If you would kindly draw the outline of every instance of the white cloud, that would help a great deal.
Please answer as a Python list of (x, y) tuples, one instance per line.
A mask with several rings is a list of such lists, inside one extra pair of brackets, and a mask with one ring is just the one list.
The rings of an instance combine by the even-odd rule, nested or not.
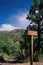
[(10, 31), (16, 29), (20, 28), (19, 27), (15, 27), (10, 24), (2, 24), (0, 28), (0, 31), (5, 31), (3, 30)]
[(23, 14), (18, 16), (18, 21), (21, 27), (26, 29), (26, 28), (30, 23), (31, 21), (26, 19), (27, 15), (27, 12), (23, 13), (21, 13)]
[[(0, 28), (0, 31), (7, 30), (5, 31), (10, 31), (16, 29), (26, 29), (26, 28), (30, 23), (31, 21), (26, 19), (27, 15), (27, 12), (20, 12), (17, 14), (13, 14), (8, 17), (5, 21), (7, 21), (6, 24), (2, 24)], [(8, 25), (7, 23), (8, 21)]]
[(27, 29), (26, 28), (30, 23), (31, 21), (26, 19), (27, 15), (27, 12), (19, 12), (18, 14), (14, 14), (12, 15), (7, 19), (6, 20), (10, 22), (12, 24), (17, 27), (19, 27), (23, 29)]

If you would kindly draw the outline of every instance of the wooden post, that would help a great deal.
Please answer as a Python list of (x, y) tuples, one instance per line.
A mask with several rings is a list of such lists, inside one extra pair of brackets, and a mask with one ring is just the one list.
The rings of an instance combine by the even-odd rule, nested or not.
[(31, 65), (33, 65), (33, 36), (31, 36)]
[(37, 35), (37, 31), (28, 30), (28, 35), (31, 35), (31, 65), (33, 65), (33, 37)]

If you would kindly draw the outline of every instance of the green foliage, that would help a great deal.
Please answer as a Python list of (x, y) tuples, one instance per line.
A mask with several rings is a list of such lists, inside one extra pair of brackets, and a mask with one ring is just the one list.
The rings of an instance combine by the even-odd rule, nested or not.
[[(42, 12), (43, 8), (43, 4), (38, 0), (33, 0), (33, 2), (28, 15), (27, 18), (28, 19), (32, 20), (33, 22), (38, 23), (39, 20), (40, 22), (43, 18), (43, 10)], [(38, 10), (38, 13), (35, 11)], [(39, 4), (39, 2), (40, 2), (40, 3)], [(42, 16), (42, 17), (41, 18), (41, 16)]]
[(32, 8), (39, 6), (39, 1), (37, 0), (33, 0), (32, 6), (34, 7)]
[(9, 55), (5, 53), (2, 53), (2, 56), (4, 60), (9, 61), (11, 59)]
[[(39, 57), (38, 58), (39, 54), (40, 52), (41, 54), (43, 47), (42, 49), (43, 45), (42, 43), (41, 45), (41, 42), (43, 43), (43, 40), (42, 42), (41, 40), (41, 20), (43, 23), (42, 19), (43, 21), (43, 1), (41, 0), (42, 1), (38, 0), (33, 0), (33, 2), (28, 15), (27, 18), (28, 20), (29, 18), (32, 22), (33, 23), (34, 22), (37, 27), (36, 28), (36, 29), (35, 28), (34, 26), (30, 26), (30, 29), (33, 30), (34, 30), (35, 29), (36, 31), (37, 28), (38, 34), (38, 38), (37, 36), (38, 39), (38, 43), (36, 38), (35, 40), (34, 38), (35, 47), (34, 50), (35, 50), (34, 55), (35, 59), (36, 59), (40, 60), (38, 59)], [(37, 26), (37, 25), (38, 25), (39, 26)], [(35, 41), (36, 41), (36, 42), (35, 43)], [(37, 58), (36, 57), (37, 55)]]
[(29, 62), (30, 61), (30, 57), (28, 57), (24, 59), (24, 62)]
[[(19, 54), (20, 53), (20, 51), (24, 49), (26, 51), (24, 52), (25, 56), (23, 56), (22, 52), (21, 55), (20, 55), (22, 59), (24, 62), (27, 62), (30, 61), (30, 36), (28, 36), (26, 32), (23, 31), (18, 31), (16, 30), (16, 32), (12, 31), (11, 32), (0, 32), (0, 57), (2, 57), (3, 59), (9, 59), (10, 60), (10, 56), (13, 56), (13, 57), (18, 57)], [(43, 39), (42, 38), (43, 38), (43, 35), (41, 35), (41, 39), (42, 41), (41, 41), (41, 47), (40, 47), (40, 56), (38, 57), (36, 50), (37, 51), (37, 41), (39, 41), (37, 40), (37, 37), (34, 37), (34, 50), (35, 52), (34, 52), (34, 61), (38, 61), (38, 58), (40, 59), (41, 58), (42, 61), (42, 55), (43, 55)], [(35, 28), (36, 28), (37, 31), (37, 28), (35, 27), (35, 25), (32, 26), (31, 29), (34, 29), (35, 30)], [(20, 42), (21, 44), (19, 45), (16, 43), (17, 41), (22, 41)], [(19, 35), (20, 34), (20, 36)], [(4, 55), (4, 54), (6, 54)], [(34, 27), (35, 27), (35, 28)]]
[(43, 54), (40, 54), (39, 57), (39, 61), (43, 61)]
[(0, 62), (1, 60), (6, 61), (10, 61), (11, 58), (8, 54), (4, 53), (0, 53)]
[(23, 39), (22, 38), (21, 36), (24, 32), (24, 29), (23, 31), (21, 30), (14, 30), (9, 32), (7, 31), (3, 31), (1, 32), (0, 30), (0, 53), (5, 53), (12, 56), (18, 56), (18, 55), (20, 51), (20, 45), (19, 45), (15, 42), (18, 42)]
[(20, 45), (21, 49), (20, 58), (24, 61), (22, 62), (26, 62), (30, 61), (30, 36), (28, 36), (26, 31), (25, 30), (23, 37), (23, 41), (20, 41)]

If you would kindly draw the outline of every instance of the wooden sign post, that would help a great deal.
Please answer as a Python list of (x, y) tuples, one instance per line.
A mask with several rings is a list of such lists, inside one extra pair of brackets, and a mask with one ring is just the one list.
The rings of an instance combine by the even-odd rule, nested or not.
[(33, 37), (37, 35), (37, 31), (35, 31), (29, 30), (28, 33), (28, 35), (31, 35), (31, 65), (33, 65)]

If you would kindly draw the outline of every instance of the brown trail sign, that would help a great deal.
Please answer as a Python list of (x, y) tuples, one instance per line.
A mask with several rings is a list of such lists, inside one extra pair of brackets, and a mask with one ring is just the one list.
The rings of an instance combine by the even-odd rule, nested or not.
[(37, 31), (28, 30), (28, 34), (27, 32), (28, 35), (36, 36), (37, 35)]
[(33, 36), (34, 36), (38, 35), (37, 31), (28, 30), (27, 33), (29, 35), (31, 35), (31, 65), (33, 65)]

